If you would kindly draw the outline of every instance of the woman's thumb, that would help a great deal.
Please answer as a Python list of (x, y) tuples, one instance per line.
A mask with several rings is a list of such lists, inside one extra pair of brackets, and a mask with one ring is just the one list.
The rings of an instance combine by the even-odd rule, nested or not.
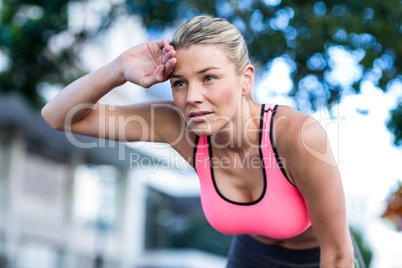
[(143, 87), (148, 88), (157, 83), (163, 82), (163, 77), (164, 69), (165, 69), (164, 65), (159, 65), (154, 71), (152, 74), (152, 75), (145, 76), (141, 79), (140, 83)]
[(163, 82), (165, 66), (163, 65), (159, 65), (156, 69), (154, 73), (154, 78), (156, 82)]

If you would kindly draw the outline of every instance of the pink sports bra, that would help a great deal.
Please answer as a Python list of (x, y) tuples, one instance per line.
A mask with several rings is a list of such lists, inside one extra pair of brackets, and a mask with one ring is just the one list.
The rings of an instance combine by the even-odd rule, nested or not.
[(261, 112), (259, 141), (260, 143), (260, 156), (262, 160), (264, 172), (264, 187), (261, 196), (256, 200), (252, 202), (246, 203), (231, 201), (221, 194), (216, 184), (213, 169), (210, 161), (212, 160), (212, 149), (210, 145), (210, 136), (196, 136), (194, 152), (194, 166), (199, 177), (201, 189), (201, 201), (204, 213), (209, 223), (217, 230), (223, 233), (231, 235), (248, 234), (255, 234), (265, 236), (276, 239), (286, 239), (299, 235), (308, 228), (311, 224), (304, 200), (300, 192), (288, 179), (279, 159), (273, 140), (271, 131), (274, 117), (278, 105), (268, 104), (262, 106)]

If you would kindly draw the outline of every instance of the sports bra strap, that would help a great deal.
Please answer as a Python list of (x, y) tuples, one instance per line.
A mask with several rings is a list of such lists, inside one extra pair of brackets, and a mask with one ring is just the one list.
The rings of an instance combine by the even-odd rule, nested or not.
[(278, 106), (277, 104), (272, 104), (266, 103), (268, 104), (264, 104), (264, 112), (270, 112), (268, 111), (276, 112), (276, 110)]

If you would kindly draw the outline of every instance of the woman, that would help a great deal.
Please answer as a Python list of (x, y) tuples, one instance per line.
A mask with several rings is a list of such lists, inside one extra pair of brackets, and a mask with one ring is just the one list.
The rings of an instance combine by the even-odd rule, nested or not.
[[(70, 84), (43, 108), (42, 115), (53, 128), (96, 137), (126, 141), (143, 141), (168, 143), (196, 169), (201, 185), (201, 199), (205, 215), (213, 227), (225, 233), (235, 235), (228, 259), (228, 267), (353, 267), (358, 265), (354, 256), (354, 249), (347, 225), (344, 196), (340, 176), (327, 141), (325, 132), (320, 125), (308, 116), (289, 107), (270, 104), (261, 105), (254, 102), (251, 94), (254, 82), (254, 67), (250, 64), (247, 47), (241, 34), (233, 25), (222, 19), (200, 16), (192, 19), (177, 29), (171, 44), (166, 40), (148, 42), (129, 49), (110, 63)], [(129, 81), (145, 88), (170, 79), (174, 101), (154, 101), (110, 108), (97, 101), (114, 88)]]

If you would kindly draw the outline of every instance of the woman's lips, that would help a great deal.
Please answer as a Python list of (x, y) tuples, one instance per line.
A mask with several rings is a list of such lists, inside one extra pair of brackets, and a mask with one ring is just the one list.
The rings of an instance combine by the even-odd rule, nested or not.
[(196, 112), (192, 112), (189, 114), (190, 120), (188, 121), (197, 123), (205, 121), (213, 114), (212, 112), (204, 111), (200, 111)]

